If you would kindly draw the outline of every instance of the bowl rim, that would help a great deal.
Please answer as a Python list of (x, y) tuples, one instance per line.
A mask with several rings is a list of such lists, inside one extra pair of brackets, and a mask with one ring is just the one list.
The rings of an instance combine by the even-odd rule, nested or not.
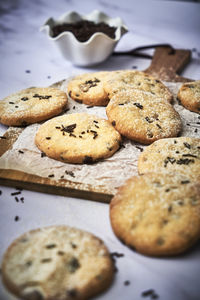
[[(101, 36), (110, 41), (116, 42), (120, 40), (120, 39), (124, 34), (128, 32), (128, 29), (126, 25), (125, 25), (120, 17), (112, 18), (110, 17), (106, 14), (105, 13), (98, 10), (94, 10), (90, 13), (85, 15), (77, 13), (76, 11), (69, 11), (63, 14), (55, 20), (53, 17), (48, 18), (45, 22), (40, 28), (40, 32), (46, 30), (49, 39), (55, 41), (56, 41), (66, 36), (70, 36), (72, 38), (77, 42), (84, 45), (90, 44), (97, 36)], [(93, 34), (91, 36), (88, 40), (83, 42), (79, 41), (73, 33), (69, 31), (65, 31), (54, 37), (51, 36), (51, 28), (57, 24), (61, 24), (65, 22), (74, 23), (76, 23), (78, 19), (79, 20), (83, 20), (96, 21), (94, 20), (98, 18), (98, 20), (100, 18), (104, 19), (100, 22), (104, 22), (110, 26), (115, 27), (117, 28), (115, 32), (115, 38), (110, 37), (104, 33), (100, 32), (96, 32)], [(111, 21), (112, 25), (108, 23)], [(72, 21), (68, 21), (69, 18)], [(72, 22), (73, 17), (74, 21)], [(112, 23), (116, 22), (116, 24)]]

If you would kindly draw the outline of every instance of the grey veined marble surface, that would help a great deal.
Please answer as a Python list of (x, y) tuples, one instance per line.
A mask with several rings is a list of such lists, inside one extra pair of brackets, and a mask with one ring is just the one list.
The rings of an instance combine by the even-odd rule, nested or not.
[[(88, 68), (79, 68), (64, 60), (56, 49), (39, 29), (46, 19), (51, 16), (57, 18), (65, 12), (71, 10), (86, 14), (95, 9), (99, 9), (112, 17), (120, 16), (128, 27), (129, 31), (120, 41), (116, 50), (128, 50), (139, 46), (160, 43), (170, 43), (177, 48), (186, 48), (192, 50), (192, 60), (181, 75), (195, 79), (200, 79), (200, 4), (188, 2), (164, 1), (156, 1), (89, 0), (82, 1), (74, 0), (4, 0), (0, 0), (0, 99), (18, 90), (32, 86), (46, 86), (63, 79), (78, 74), (93, 71), (137, 68), (142, 71), (149, 66), (150, 60), (132, 57), (111, 57), (102, 64)], [(65, 224), (84, 229), (93, 233), (103, 239), (111, 252), (124, 253), (123, 257), (117, 259), (117, 266), (118, 270), (113, 284), (109, 290), (95, 299), (105, 300), (128, 300), (151, 299), (150, 295), (144, 299), (142, 292), (149, 289), (154, 289), (160, 300), (200, 300), (200, 247), (199, 243), (187, 253), (173, 258), (151, 258), (143, 256), (125, 247), (114, 235), (111, 228), (109, 218), (109, 205), (85, 200), (33, 192), (26, 190), (22, 191), (20, 197), (24, 197), (24, 203), (16, 202), (11, 193), (16, 192), (15, 188), (7, 187), (0, 187), (1, 192), (0, 197), (0, 261), (4, 252), (12, 240), (24, 232), (34, 228), (56, 224)], [(15, 299), (4, 288), (0, 281), (0, 300)], [(6, 126), (0, 125), (0, 136), (7, 130)], [(15, 222), (15, 216), (19, 216), (19, 221)], [(129, 286), (123, 283), (128, 280)]]

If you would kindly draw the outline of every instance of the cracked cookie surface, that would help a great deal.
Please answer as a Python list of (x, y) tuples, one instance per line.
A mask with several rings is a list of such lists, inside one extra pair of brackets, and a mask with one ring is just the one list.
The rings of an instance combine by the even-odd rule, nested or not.
[(68, 82), (68, 93), (71, 98), (76, 101), (80, 103), (83, 103), (88, 105), (101, 106), (106, 106), (109, 101), (108, 95), (107, 94), (104, 89), (103, 84), (104, 81), (110, 73), (108, 72), (98, 72), (94, 73), (88, 73), (77, 76)]
[(78, 113), (74, 114), (69, 114), (62, 116), (56, 117), (46, 122), (40, 126), (36, 135), (35, 140), (37, 147), (49, 157), (63, 162), (72, 163), (83, 163), (90, 164), (109, 157), (114, 154), (120, 146), (121, 140), (121, 136), (109, 122), (96, 116), (83, 113)]
[(82, 299), (87, 299), (99, 293), (108, 288), (112, 281), (113, 277), (113, 264), (108, 250), (102, 240), (87, 232), (74, 228), (60, 225), (42, 228), (30, 231), (22, 235), (11, 244), (4, 255), (2, 266), (2, 276), (3, 282), (9, 291), (21, 299), (31, 300), (32, 299), (48, 300), (55, 299), (59, 300)]
[(163, 172), (167, 173), (172, 172), (177, 172), (194, 179), (194, 180), (199, 179), (200, 181), (200, 139), (196, 138), (184, 137), (174, 138), (162, 139), (153, 143), (149, 146), (145, 148), (143, 152), (140, 155), (138, 161), (138, 170), (139, 174), (144, 174), (150, 172)]
[(197, 80), (199, 81), (185, 83), (182, 85), (178, 92), (178, 96), (177, 96), (183, 106), (187, 109), (191, 111), (196, 112), (200, 114), (200, 80)]
[(110, 206), (110, 219), (113, 230), (117, 237), (127, 245), (146, 255), (155, 256), (162, 256), (175, 255), (183, 252), (190, 248), (199, 239), (200, 233), (200, 186), (199, 182), (190, 181), (187, 177), (174, 174), (166, 176), (166, 174), (158, 173), (151, 173), (136, 177), (133, 177), (127, 180), (124, 185), (120, 187), (117, 193), (111, 201)]
[(66, 107), (68, 102), (66, 93), (58, 89), (54, 88), (46, 87), (48, 88), (30, 88), (22, 90), (7, 97), (0, 101), (0, 123), (11, 126), (26, 126), (26, 125), (46, 120), (59, 114), (64, 111)]
[(164, 100), (156, 97), (147, 92), (137, 90), (133, 89), (127, 89), (126, 91), (122, 91), (113, 96), (108, 105), (106, 111), (109, 120), (121, 134), (132, 140), (145, 144), (149, 144), (158, 139), (177, 136), (180, 132), (182, 127), (181, 120), (179, 114), (176, 112), (171, 104)]

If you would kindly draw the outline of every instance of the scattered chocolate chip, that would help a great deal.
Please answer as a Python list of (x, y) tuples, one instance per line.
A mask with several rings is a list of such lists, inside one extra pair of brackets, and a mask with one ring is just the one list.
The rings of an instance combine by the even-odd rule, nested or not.
[(31, 73), (31, 71), (27, 69), (25, 72), (27, 73)]
[(124, 285), (126, 286), (130, 285), (130, 281), (129, 280), (125, 280), (127, 281), (124, 281)]
[(124, 254), (123, 253), (114, 252), (110, 253), (110, 254), (113, 259), (114, 257), (119, 258), (124, 257)]
[(132, 65), (132, 69), (137, 69), (138, 67), (134, 65), (133, 67)]
[(135, 103), (137, 102), (133, 103), (134, 105), (140, 109), (143, 109), (143, 105), (142, 105), (139, 103)]
[(56, 247), (56, 244), (49, 244), (44, 247), (47, 249), (52, 249)]
[(22, 97), (21, 100), (23, 101), (27, 101), (28, 99), (28, 97)]
[(41, 152), (41, 157), (45, 157), (47, 155), (43, 152)]
[(32, 261), (27, 261), (25, 264), (26, 267), (30, 267), (32, 265)]
[(89, 108), (87, 109), (95, 107), (91, 105), (86, 107)]
[(83, 162), (83, 163), (87, 164), (91, 164), (94, 163), (93, 158), (90, 156), (85, 156)]
[(44, 300), (43, 296), (42, 295), (39, 291), (35, 290), (28, 293), (23, 295), (23, 299), (26, 300)]
[(72, 257), (68, 263), (67, 266), (69, 272), (72, 273), (76, 272), (77, 269), (80, 268), (80, 264), (77, 258), (73, 257)]
[(79, 99), (75, 99), (76, 102), (82, 104), (83, 101)]
[(62, 124), (62, 128), (61, 131), (69, 133), (72, 133), (76, 127), (77, 126), (75, 123), (67, 126), (63, 126)]
[(17, 151), (21, 154), (24, 154), (24, 151), (20, 150)]
[(20, 217), (19, 219), (19, 216), (15, 216), (15, 220), (14, 218), (15, 221), (19, 221)]
[(134, 146), (139, 150), (141, 151), (139, 152), (143, 152), (143, 148), (139, 146)]
[(154, 121), (152, 120), (147, 116), (146, 118), (145, 116), (145, 120), (149, 123), (152, 123)]
[(23, 204), (24, 202), (24, 197), (21, 197), (20, 200)]
[(52, 261), (52, 259), (50, 258), (43, 258), (45, 259), (41, 259), (41, 263), (47, 263)]
[(73, 243), (71, 243), (72, 248), (75, 249), (77, 248), (77, 245)]
[(49, 174), (48, 176), (49, 178), (53, 178), (54, 176), (54, 174)]
[(168, 212), (171, 212), (172, 211), (172, 207), (171, 204), (168, 208)]
[(12, 191), (11, 196), (15, 196), (21, 194), (21, 191), (17, 191), (19, 192), (13, 192)]
[(188, 180), (184, 180), (180, 182), (182, 183), (180, 184), (187, 184), (191, 182)]
[(14, 104), (14, 102), (10, 101), (9, 104)]
[(59, 250), (57, 253), (57, 255), (63, 256), (65, 253), (65, 252)]
[(141, 297), (145, 297), (150, 296), (154, 293), (154, 290), (152, 289), (148, 289), (150, 290), (143, 291), (141, 295), (143, 296)]
[(182, 159), (177, 160), (176, 163), (180, 165), (187, 165), (191, 163), (194, 163), (195, 162), (194, 159), (186, 159), (188, 158), (184, 159), (180, 158)]
[(183, 143), (186, 148), (191, 149), (191, 145), (185, 142)]
[(72, 176), (70, 177), (75, 177), (74, 173), (72, 171), (68, 171), (66, 170), (65, 172), (66, 174)]
[(114, 119), (111, 124), (114, 126), (116, 126), (116, 121)]
[(0, 136), (0, 139), (6, 139), (6, 137), (4, 136)]
[(66, 293), (68, 294), (66, 295), (72, 298), (76, 298), (77, 294), (77, 290), (75, 289), (70, 289), (69, 291), (68, 289)]

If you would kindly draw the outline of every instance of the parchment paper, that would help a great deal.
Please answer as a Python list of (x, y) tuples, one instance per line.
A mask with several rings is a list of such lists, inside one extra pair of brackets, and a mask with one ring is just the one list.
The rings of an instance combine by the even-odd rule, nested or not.
[[(145, 146), (126, 139), (124, 138), (122, 148), (116, 152), (113, 156), (103, 161), (90, 165), (66, 164), (46, 157), (42, 157), (39, 149), (35, 146), (34, 141), (35, 135), (40, 125), (41, 124), (34, 124), (25, 128), (17, 140), (13, 145), (12, 149), (8, 150), (0, 159), (0, 168), (17, 170), (43, 177), (53, 177), (54, 180), (66, 179), (74, 182), (88, 184), (100, 188), (104, 191), (114, 194), (117, 188), (129, 177), (138, 174), (137, 169), (137, 161), (141, 152)], [(165, 83), (175, 96), (174, 107), (181, 117), (183, 125), (181, 136), (200, 137), (200, 118), (199, 114), (191, 112), (180, 105), (176, 99), (177, 91), (181, 84), (182, 83)], [(66, 113), (86, 112), (107, 119), (105, 107), (89, 107), (86, 105), (77, 103), (71, 99), (69, 99), (68, 111)], [(67, 80), (54, 84), (53, 86), (65, 91), (67, 87)]]

